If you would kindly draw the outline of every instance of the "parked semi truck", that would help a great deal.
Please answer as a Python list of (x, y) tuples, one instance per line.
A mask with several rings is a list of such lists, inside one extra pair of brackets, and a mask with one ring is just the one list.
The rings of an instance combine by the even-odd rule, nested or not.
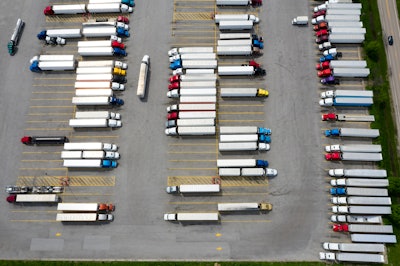
[(148, 55), (144, 55), (141, 62), (139, 76), (138, 81), (137, 92), (137, 96), (141, 98), (144, 98), (146, 90), (148, 68), (149, 68), (150, 59)]
[(81, 112), (83, 111), (77, 111), (75, 114), (75, 118), (78, 119), (87, 119), (91, 118), (104, 119), (117, 119), (117, 120), (121, 119), (121, 115), (122, 114), (108, 111), (87, 111)]
[(338, 205), (391, 205), (391, 198), (389, 197), (356, 197), (350, 196), (348, 197), (332, 197), (331, 200), (332, 203)]
[(347, 253), (343, 252), (339, 253), (330, 253), (320, 252), (319, 255), (321, 260), (333, 261), (342, 262), (359, 262), (380, 263), (385, 263), (385, 261), (384, 256), (379, 254), (357, 253)]
[(341, 223), (343, 224), (333, 224), (332, 229), (333, 227), (333, 231), (338, 232), (342, 232), (363, 233), (379, 233), (383, 234), (388, 233), (393, 233), (393, 229), (392, 225), (379, 225), (359, 224), (345, 224)]
[(204, 112), (198, 111), (180, 111), (176, 112), (171, 112), (167, 114), (167, 118), (168, 120), (185, 119), (204, 118), (210, 118), (215, 119), (216, 117), (216, 111), (202, 111)]
[(261, 88), (220, 88), (220, 93), (221, 97), (268, 97), (270, 93), (266, 90)]
[(110, 89), (76, 89), (75, 92), (75, 96), (90, 96), (88, 97), (97, 96), (107, 96), (109, 97), (114, 95), (112, 90)]
[(367, 98), (347, 97), (335, 97), (333, 98), (321, 99), (319, 102), (320, 106), (326, 107), (333, 106), (354, 106), (367, 107), (372, 106), (373, 102), (373, 98)]
[(260, 168), (219, 168), (218, 170), (219, 172), (219, 176), (238, 176), (249, 177), (247, 176), (256, 177), (265, 177), (263, 176), (269, 177), (273, 177), (277, 176), (278, 172), (276, 169), (268, 168), (264, 168), (258, 167)]
[(327, 250), (335, 251), (352, 252), (361, 252), (380, 253), (384, 253), (385, 251), (385, 246), (382, 244), (371, 244), (351, 243), (340, 243), (324, 242), (323, 244), (323, 248)]
[(326, 113), (328, 114), (323, 114), (321, 117), (323, 121), (341, 121), (360, 122), (374, 122), (375, 120), (374, 115), (368, 115), (348, 114), (344, 114)]
[(95, 82), (104, 81), (111, 82), (126, 83), (127, 81), (126, 77), (124, 76), (109, 74), (77, 74), (76, 77), (76, 81), (84, 82), (83, 81), (88, 82), (97, 81)]
[[(191, 54), (187, 53), (189, 54), (179, 54), (169, 57), (169, 59), (170, 63), (171, 63), (177, 60), (215, 60), (216, 58), (216, 54), (214, 53), (195, 53)], [(250, 40), (250, 44), (247, 45), (251, 45), (251, 41)]]
[(270, 146), (268, 143), (256, 142), (221, 142), (218, 144), (219, 150), (220, 151), (257, 151), (255, 150), (262, 151), (266, 151), (270, 150)]
[(129, 37), (130, 35), (129, 31), (122, 28), (110, 26), (106, 26), (102, 27), (84, 27), (82, 30), (82, 35), (89, 38), (96, 37), (96, 38), (103, 37), (111, 37), (109, 38), (114, 39), (116, 38), (112, 36), (123, 37)]
[(353, 97), (368, 98), (372, 98), (373, 96), (373, 91), (363, 90), (338, 90), (332, 91), (334, 90), (331, 90), (323, 92), (320, 95), (321, 98), (326, 99), (324, 98), (343, 97)]
[(375, 224), (382, 224), (382, 216), (376, 215), (361, 215), (363, 216), (357, 215), (332, 215), (331, 217), (331, 221), (334, 222), (341, 222), (356, 223)]
[(75, 70), (75, 61), (33, 61), (31, 65), (30, 64), (30, 69), (32, 72), (36, 72), (38, 73), (44, 71), (68, 71)]
[[(330, 60), (332, 61), (328, 61), (316, 64), (316, 69), (319, 70), (325, 69), (344, 68), (366, 68), (367, 66), (367, 64), (365, 60)], [(326, 43), (322, 44), (320, 45), (322, 46)]]
[(336, 145), (331, 145), (325, 146), (325, 151), (328, 152), (378, 152), (376, 153), (382, 152), (382, 148), (381, 145), (371, 144), (373, 145), (359, 144), (352, 144), (346, 145), (334, 144)]
[(343, 186), (362, 187), (388, 187), (389, 184), (388, 179), (372, 179), (354, 178), (346, 179), (342, 178), (344, 179), (332, 179), (330, 183), (333, 186)]
[(220, 137), (220, 142), (223, 143), (243, 142), (253, 142), (266, 143), (270, 143), (271, 141), (271, 137), (266, 135), (260, 134), (240, 134), (236, 135), (232, 134), (224, 135), (221, 134)]
[(5, 199), (10, 203), (56, 203), (60, 201), (61, 201), (61, 199), (58, 194), (14, 194), (9, 196)]
[(217, 14), (214, 16), (214, 20), (216, 23), (220, 23), (222, 21), (242, 21), (240, 20), (247, 21), (254, 21), (252, 22), (257, 23), (260, 21), (259, 18), (254, 15), (250, 14)]
[(268, 167), (268, 161), (264, 160), (250, 159), (218, 159), (217, 162), (217, 166), (218, 168), (229, 167)]
[(374, 243), (384, 243), (393, 244), (397, 243), (396, 236), (397, 235), (379, 234), (351, 234), (351, 241), (354, 242)]
[(83, 48), (78, 48), (78, 54), (82, 56), (126, 56), (127, 54), (125, 50), (124, 49), (109, 47), (81, 47)]
[(212, 81), (182, 81), (174, 82), (168, 85), (168, 90), (179, 89), (200, 89), (215, 88), (216, 86), (216, 80)]
[(128, 67), (127, 63), (115, 60), (92, 60), (90, 61), (78, 61), (78, 66), (79, 68), (94, 67), (115, 67), (123, 69), (127, 69)]
[(175, 104), (167, 107), (167, 111), (168, 113), (172, 112), (185, 111), (215, 111), (216, 109), (216, 104)]
[(179, 68), (188, 69), (188, 68), (199, 69), (216, 69), (217, 67), (217, 60), (182, 60), (178, 59), (180, 60), (176, 60), (170, 64), (170, 68), (171, 70), (175, 70)]
[(176, 96), (179, 97), (179, 102), (182, 103), (215, 103), (217, 102), (216, 95), (215, 93), (215, 95), (201, 96), (178, 96), (180, 95)]
[(124, 84), (121, 84), (116, 82), (104, 81), (78, 81), (76, 82), (75, 83), (75, 89), (110, 89), (110, 88), (115, 91), (121, 91), (125, 90), (125, 88)]
[(100, 203), (59, 203), (57, 207), (57, 211), (66, 212), (111, 212), (115, 210), (115, 206), (114, 204)]
[(56, 217), (56, 221), (65, 222), (109, 222), (113, 221), (114, 217), (112, 214), (108, 214), (90, 213), (57, 213)]
[(335, 136), (342, 137), (358, 137), (375, 138), (379, 136), (379, 130), (377, 129), (373, 129), (353, 128), (334, 128), (326, 130), (325, 131), (325, 136), (328, 137), (337, 137)]
[(363, 214), (377, 214), (382, 215), (391, 214), (391, 207), (385, 206), (363, 206), (349, 205), (347, 206), (332, 206), (332, 212), (334, 213)]
[(190, 47), (172, 48), (172, 49), (168, 51), (168, 56), (171, 56), (179, 54), (196, 53), (213, 53), (213, 47), (209, 46), (211, 47)]
[(164, 220), (167, 221), (175, 221), (188, 222), (195, 221), (202, 222), (200, 221), (209, 222), (213, 222), (219, 221), (219, 214), (216, 212), (213, 213), (212, 212), (208, 213), (165, 213), (164, 216)]
[(238, 211), (271, 211), (272, 209), (272, 204), (268, 203), (260, 202), (262, 203), (253, 202), (250, 202), (246, 203), (218, 203), (218, 210), (219, 212)]
[(105, 159), (65, 159), (63, 163), (63, 166), (69, 168), (116, 168), (118, 164), (117, 161)]
[(196, 126), (194, 127), (172, 127), (165, 129), (165, 134), (171, 136), (175, 136), (180, 135), (178, 136), (193, 135), (215, 135), (216, 129), (215, 131), (215, 126)]
[(65, 143), (64, 146), (64, 150), (95, 150), (112, 151), (116, 151), (118, 150), (118, 146), (115, 144), (110, 143), (94, 142), (76, 142), (72, 143)]
[(219, 30), (224, 31), (224, 30), (226, 31), (230, 30), (235, 31), (247, 30), (251, 30), (253, 27), (254, 22), (252, 21), (221, 21), (218, 26), (219, 26)]
[(208, 118), (204, 119), (184, 119), (168, 120), (166, 121), (165, 126), (166, 128), (177, 127), (187, 127), (206, 126), (215, 126), (215, 119), (211, 118)]
[(242, 75), (253, 76), (251, 75), (258, 76), (262, 76), (266, 75), (266, 71), (263, 69), (259, 67), (249, 66), (218, 66), (218, 74), (221, 76), (233, 76)]
[[(177, 89), (171, 90), (167, 92), (167, 97), (172, 98), (180, 98), (180, 102), (182, 102), (182, 96), (216, 96), (217, 91), (216, 88), (199, 88), (197, 89)], [(204, 102), (203, 98), (202, 100), (201, 98), (201, 102)]]
[(202, 184), (188, 185), (182, 184), (178, 186), (169, 186), (166, 188), (166, 192), (170, 194), (179, 193), (219, 193), (220, 191), (220, 185), (218, 184)]
[(261, 48), (250, 45), (243, 45), (241, 46), (235, 45), (231, 46), (217, 46), (217, 55), (227, 55), (225, 56), (238, 55), (247, 56), (254, 55), (258, 55), (262, 54)]
[(118, 152), (104, 151), (62, 151), (61, 154), (61, 158), (64, 159), (118, 159), (120, 158), (120, 154)]
[(350, 44), (358, 44), (362, 43), (365, 39), (365, 35), (363, 34), (352, 35), (340, 34), (330, 34), (328, 38), (328, 41), (335, 44), (341, 44), (339, 43)]
[(65, 136), (25, 136), (21, 138), (21, 142), (24, 144), (29, 145), (35, 145), (33, 144), (40, 145), (59, 145), (68, 142), (68, 138)]
[(169, 82), (171, 83), (183, 81), (216, 81), (217, 79), (217, 75), (213, 73), (211, 74), (192, 74), (178, 75), (174, 75), (169, 78)]
[(387, 189), (377, 188), (368, 188), (350, 187), (342, 188), (344, 187), (340, 187), (336, 188), (332, 188), (329, 190), (331, 195), (336, 195), (357, 196), (374, 196), (387, 197), (388, 195), (388, 191)]
[(387, 176), (387, 171), (382, 169), (330, 169), (328, 172), (330, 176), (335, 177), (348, 177), (348, 178), (352, 177), (373, 178), (386, 178)]
[[(99, 47), (110, 47), (124, 49), (126, 48), (125, 44), (121, 42), (121, 43), (115, 40), (113, 40), (109, 39), (111, 40), (92, 41), (78, 41), (78, 45), (77, 43), (78, 48)], [(122, 23), (119, 24), (121, 24), (125, 27), (128, 28), (129, 26)]]
[(270, 128), (266, 128), (253, 126), (220, 126), (219, 131), (220, 134), (259, 134), (270, 135), (272, 134), (272, 130)]
[(333, 153), (329, 153), (325, 154), (325, 159), (329, 161), (381, 161), (383, 160), (382, 155), (381, 153), (367, 153), (343, 152), (344, 153), (339, 152), (335, 152)]
[(253, 7), (256, 6), (262, 5), (262, 0), (216, 0), (216, 5), (219, 6), (247, 6), (252, 5)]
[(124, 104), (124, 100), (111, 96), (112, 97), (102, 96), (97, 96), (92, 97), (72, 97), (72, 103), (75, 105), (81, 106), (85, 106), (90, 105), (88, 106), (99, 105), (107, 105), (120, 106)]

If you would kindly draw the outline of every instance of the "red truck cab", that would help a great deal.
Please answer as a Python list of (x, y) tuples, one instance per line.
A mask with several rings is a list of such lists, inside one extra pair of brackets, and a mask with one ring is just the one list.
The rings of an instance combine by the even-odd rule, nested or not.
[(348, 232), (348, 224), (334, 224), (333, 227), (333, 231), (338, 232)]
[(328, 114), (323, 114), (322, 116), (322, 120), (325, 121), (336, 121), (336, 114), (334, 113), (326, 113)]
[(249, 66), (252, 66), (256, 68), (260, 67), (260, 64), (255, 61), (256, 60), (252, 60), (250, 61), (249, 62)]
[(112, 41), (111, 45), (114, 49), (115, 48), (125, 49), (125, 44), (121, 43), (120, 43), (117, 41)]
[(129, 24), (129, 19), (127, 17), (123, 16), (118, 16), (117, 19), (118, 22), (123, 22), (121, 23)]
[(322, 22), (319, 24), (314, 26), (314, 31), (318, 31), (323, 29), (327, 29), (328, 24), (326, 22)]
[(170, 112), (172, 113), (168, 113), (167, 116), (167, 120), (175, 120), (179, 118), (179, 113), (177, 112)]
[(329, 61), (327, 61), (320, 63), (316, 64), (316, 70), (321, 70), (330, 68), (330, 64)]
[(320, 77), (326, 77), (332, 75), (332, 73), (331, 69), (325, 69), (317, 72), (319, 78)]
[(168, 85), (168, 90), (179, 89), (180, 87), (180, 83), (178, 82), (174, 82)]
[(175, 76), (171, 76), (169, 79), (170, 84), (171, 83), (178, 82), (180, 81), (180, 76), (178, 75), (173, 75)]
[(16, 200), (16, 195), (11, 195), (6, 198), (7, 202), (12, 203), (14, 203)]
[(325, 159), (329, 161), (337, 161), (341, 160), (341, 154), (339, 152), (335, 152), (333, 153), (329, 153), (325, 154)]
[(328, 35), (329, 34), (327, 30), (325, 29), (321, 30), (320, 30), (315, 33), (316, 36), (319, 37), (324, 35)]
[(326, 14), (326, 10), (320, 10), (318, 11), (313, 13), (313, 18), (315, 18), (319, 16), (322, 16)]
[(43, 11), (44, 15), (54, 15), (54, 11), (52, 10), (52, 6), (47, 6)]

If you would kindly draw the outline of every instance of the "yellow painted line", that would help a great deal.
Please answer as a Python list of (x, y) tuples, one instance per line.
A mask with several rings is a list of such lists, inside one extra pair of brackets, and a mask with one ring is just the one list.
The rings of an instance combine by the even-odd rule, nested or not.
[(182, 143), (180, 144), (175, 143), (171, 144), (167, 144), (170, 146), (215, 146), (215, 143), (199, 143), (201, 144), (193, 143)]
[(170, 151), (172, 152), (168, 152), (168, 154), (212, 154), (216, 153), (214, 151), (210, 152), (186, 152), (174, 151)]
[(74, 108), (74, 106), (31, 106), (28, 108)]
[(34, 99), (29, 99), (32, 101), (71, 101), (72, 98), (32, 98)]
[(36, 80), (74, 80), (77, 78), (75, 77), (57, 77), (59, 78), (53, 77), (37, 77), (33, 79)]
[(72, 87), (75, 85), (73, 84), (35, 84), (31, 86), (35, 87)]
[(217, 168), (168, 168), (168, 170), (217, 170)]
[(26, 131), (37, 131), (41, 130), (52, 131), (73, 131), (73, 129), (71, 128), (25, 128)]
[(64, 160), (21, 160), (21, 162), (61, 162)]
[(262, 223), (260, 222), (264, 223), (268, 223), (272, 221), (273, 220), (221, 220), (221, 223)]
[[(69, 121), (64, 120), (66, 121), (47, 121), (44, 123), (66, 123)], [(45, 121), (27, 121), (27, 123), (42, 123)]]
[(54, 91), (56, 92), (52, 91), (39, 91), (37, 92), (32, 92), (32, 94), (71, 94), (75, 92), (72, 91)]
[(215, 160), (167, 160), (170, 162), (215, 162)]
[(220, 233), (216, 233), (215, 236), (218, 237), (222, 236), (222, 234)]
[(220, 251), (224, 248), (220, 247), (217, 247), (216, 250), (218, 251)]
[(248, 114), (261, 115), (265, 115), (265, 113), (263, 112), (219, 112), (219, 114), (224, 115), (229, 115), (244, 114)]
[(263, 122), (266, 120), (219, 120), (219, 122), (236, 122), (234, 123), (239, 122)]
[(12, 222), (47, 222), (45, 223), (54, 222), (59, 222), (55, 220), (9, 220)]

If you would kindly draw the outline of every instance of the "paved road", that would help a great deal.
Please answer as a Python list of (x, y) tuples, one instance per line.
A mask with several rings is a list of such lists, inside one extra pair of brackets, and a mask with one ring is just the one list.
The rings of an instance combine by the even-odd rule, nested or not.
[[(400, 50), (398, 49), (400, 46), (400, 29), (398, 16), (396, 2), (395, 0), (385, 0), (383, 1), (378, 1), (378, 4), (383, 34), (386, 50), (389, 72), (388, 70), (390, 86), (392, 94), (392, 102), (394, 110), (395, 117), (395, 121), (397, 125), (397, 142), (399, 146), (400, 142), (400, 59)], [(388, 45), (387, 37), (392, 35), (394, 42), (392, 46)], [(400, 151), (400, 145), (397, 150)]]

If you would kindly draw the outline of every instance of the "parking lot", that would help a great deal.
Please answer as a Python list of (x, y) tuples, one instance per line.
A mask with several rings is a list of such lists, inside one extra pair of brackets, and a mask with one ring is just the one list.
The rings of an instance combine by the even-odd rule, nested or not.
[[(62, 196), (63, 202), (111, 202), (116, 204), (115, 221), (108, 224), (62, 224), (55, 221), (56, 207), (43, 205), (11, 205), (4, 201), (0, 213), (2, 243), (0, 247), (2, 259), (199, 260), (316, 261), (323, 241), (337, 240), (349, 241), (348, 236), (332, 232), (330, 220), (329, 180), (326, 170), (332, 168), (372, 168), (372, 163), (354, 164), (324, 161), (324, 146), (345, 141), (323, 137), (323, 129), (343, 126), (369, 128), (369, 124), (364, 122), (321, 122), (320, 115), (333, 110), (343, 113), (367, 113), (365, 108), (321, 108), (318, 103), (320, 92), (334, 88), (320, 85), (314, 69), (320, 55), (314, 41), (315, 37), (311, 27), (293, 27), (290, 22), (293, 17), (300, 15), (311, 15), (311, 1), (272, 0), (257, 8), (217, 8), (212, 0), (204, 1), (162, 0), (138, 1), (130, 17), (131, 37), (126, 39), (128, 71), (127, 90), (118, 94), (126, 104), (114, 110), (122, 114), (123, 127), (115, 130), (74, 130), (67, 125), (76, 110), (71, 101), (74, 91), (75, 73), (34, 73), (29, 71), (29, 58), (39, 54), (77, 54), (77, 40), (70, 40), (65, 47), (44, 46), (35, 36), (44, 28), (79, 28), (86, 17), (73, 15), (68, 16), (45, 17), (42, 10), (49, 3), (28, 2), (17, 0), (12, 8), (1, 2), (2, 14), (0, 28), (4, 34), (0, 38), (2, 44), (7, 43), (17, 18), (21, 17), (27, 23), (17, 53), (13, 58), (6, 53), (0, 61), (3, 70), (0, 74), (3, 85), (1, 101), (2, 150), (8, 152), (1, 162), (3, 173), (0, 185), (62, 185), (69, 181)], [(266, 88), (271, 95), (267, 98), (229, 100), (218, 97), (217, 126), (247, 125), (272, 128), (271, 150), (266, 152), (222, 153), (218, 152), (218, 137), (168, 137), (163, 133), (167, 106), (176, 102), (166, 97), (169, 75), (167, 51), (173, 47), (196, 46), (216, 46), (219, 32), (212, 18), (215, 13), (245, 13), (257, 15), (262, 20), (254, 29), (255, 33), (264, 37), (264, 55), (257, 57), (219, 57), (218, 65), (240, 65), (254, 59), (268, 71), (266, 77), (234, 78), (219, 78), (218, 87), (247, 87)], [(61, 146), (25, 146), (18, 141), (25, 135), (65, 135), (73, 142), (89, 142), (94, 141), (118, 144), (121, 157), (118, 168), (104, 171), (78, 171), (65, 169), (60, 158)], [(186, 196), (165, 194), (165, 187), (171, 185), (212, 183), (218, 175), (216, 159), (255, 158), (269, 161), (270, 167), (278, 170), (278, 176), (273, 178), (220, 178), (222, 192), (217, 196)], [(190, 224), (171, 223), (163, 220), (163, 213), (180, 211), (195, 212), (216, 212), (217, 202), (263, 202), (273, 203), (273, 210), (267, 213), (239, 214), (222, 214), (220, 223)], [(149, 87), (144, 100), (137, 99), (136, 92), (140, 61), (144, 54), (150, 55)], [(356, 60), (361, 58), (361, 50), (358, 46), (342, 45), (338, 48), (343, 54), (343, 59)], [(360, 79), (342, 80), (337, 89), (363, 89), (365, 85)], [(346, 140), (346, 143), (369, 143), (357, 140)], [(109, 18), (114, 16), (108, 14), (91, 17)]]

